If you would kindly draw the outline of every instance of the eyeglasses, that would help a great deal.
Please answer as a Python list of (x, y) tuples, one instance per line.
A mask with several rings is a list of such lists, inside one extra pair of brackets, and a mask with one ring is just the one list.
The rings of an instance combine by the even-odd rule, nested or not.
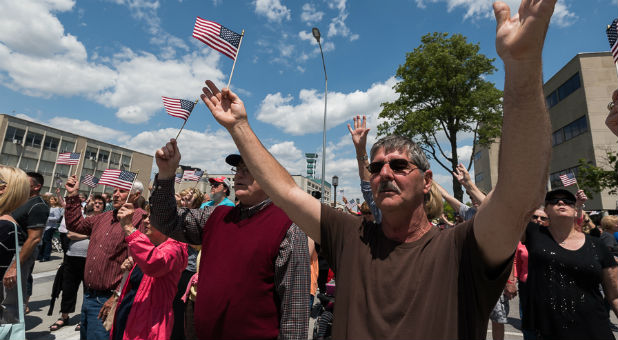
[[(388, 163), (392, 171), (396, 173), (405, 173), (405, 170), (409, 170), (409, 164), (414, 164), (414, 163), (405, 159), (397, 158), (398, 159), (393, 159), (387, 162), (375, 162), (370, 163), (367, 167), (368, 171), (372, 174), (378, 174), (386, 163)], [(414, 166), (409, 173), (419, 168)]]
[(549, 219), (549, 218), (544, 216), (532, 215), (532, 219), (535, 220), (540, 219), (542, 221), (548, 221)]
[(233, 174), (239, 173), (243, 173), (248, 174), (250, 173), (247, 167), (245, 166), (241, 166), (243, 167), (232, 167), (231, 170)]
[(565, 198), (552, 198), (554, 199), (547, 200), (546, 203), (551, 205), (555, 205), (559, 203), (561, 200), (563, 203), (563, 204), (571, 206), (575, 206), (575, 201)]
[(214, 182), (210, 184), (211, 186), (211, 187), (215, 188), (222, 184), (223, 183), (218, 182)]
[(97, 205), (102, 205), (105, 203), (98, 201), (96, 201), (92, 204)]

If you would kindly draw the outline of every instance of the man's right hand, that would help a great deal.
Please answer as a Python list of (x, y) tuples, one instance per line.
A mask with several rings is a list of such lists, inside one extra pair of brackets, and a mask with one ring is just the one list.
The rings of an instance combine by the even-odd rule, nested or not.
[(79, 180), (78, 180), (76, 175), (71, 175), (67, 180), (66, 185), (65, 183), (65, 188), (67, 192), (67, 196), (71, 197), (73, 196), (77, 196), (79, 192)]
[(456, 177), (460, 184), (467, 188), (468, 188), (467, 184), (471, 183), (471, 178), (469, 173), (463, 164), (458, 164), (458, 165), (453, 173), (454, 176)]
[(167, 179), (174, 178), (181, 159), (181, 155), (177, 146), (177, 141), (174, 139), (170, 139), (170, 141), (164, 146), (156, 151), (155, 156), (156, 163), (159, 170), (158, 178), (164, 180), (162, 179)]

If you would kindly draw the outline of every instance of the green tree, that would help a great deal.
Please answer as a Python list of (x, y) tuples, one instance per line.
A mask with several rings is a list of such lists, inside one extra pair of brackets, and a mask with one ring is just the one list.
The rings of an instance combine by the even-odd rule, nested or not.
[(599, 193), (605, 189), (609, 189), (609, 194), (614, 194), (618, 193), (618, 154), (614, 152), (609, 151), (605, 160), (606, 166), (602, 167), (596, 166), (585, 159), (579, 159), (579, 171), (577, 176), (578, 184), (585, 192), (588, 197), (592, 199), (594, 194)]
[[(378, 128), (378, 135), (396, 134), (412, 138), (424, 150), (428, 157), (433, 159), (450, 173), (461, 162), (457, 151), (458, 141), (462, 133), (471, 134), (475, 145), (489, 146), (501, 132), (502, 118), (502, 91), (495, 88), (494, 84), (483, 78), (497, 71), (493, 64), (494, 60), (479, 53), (480, 48), (478, 44), (468, 43), (465, 37), (459, 34), (450, 35), (436, 32), (423, 36), (421, 45), (407, 54), (405, 64), (398, 68), (396, 75), (400, 81), (393, 87), (400, 96), (395, 101), (382, 104), (383, 109), (379, 116), (385, 120)], [(456, 198), (462, 202), (463, 190), (458, 181), (453, 177), (453, 191)], [(475, 151), (474, 146), (466, 168), (470, 169)]]

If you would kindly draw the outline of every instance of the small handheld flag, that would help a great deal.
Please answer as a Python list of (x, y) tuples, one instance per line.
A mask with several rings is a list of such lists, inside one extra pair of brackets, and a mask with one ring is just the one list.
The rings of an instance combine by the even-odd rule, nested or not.
[(577, 184), (577, 181), (573, 173), (566, 173), (568, 174), (560, 175), (559, 177), (564, 187), (571, 186), (569, 185)]
[(235, 60), (240, 46), (242, 35), (232, 31), (221, 25), (215, 22), (207, 20), (197, 17), (196, 20), (193, 32), (193, 37), (199, 40), (230, 58)]
[(203, 175), (204, 173), (204, 171), (198, 170), (185, 170), (183, 174), (183, 175), (182, 179), (186, 181), (199, 181)]
[(186, 120), (188, 119), (196, 103), (188, 100), (171, 98), (162, 96), (163, 103), (166, 110), (169, 115)]
[(99, 180), (98, 184), (110, 186), (126, 190), (131, 190), (133, 183), (136, 178), (137, 174), (135, 173), (123, 170), (106, 169)]
[(618, 61), (618, 19), (614, 19), (612, 23), (607, 27), (606, 31), (612, 54), (614, 62), (617, 63)]
[(99, 181), (99, 179), (91, 175), (87, 175), (89, 174), (82, 176), (81, 181), (84, 184), (91, 188), (92, 188), (96, 187)]
[(80, 157), (80, 153), (61, 153), (60, 155), (59, 153), (57, 160), (56, 159), (56, 164), (76, 165), (79, 163)]

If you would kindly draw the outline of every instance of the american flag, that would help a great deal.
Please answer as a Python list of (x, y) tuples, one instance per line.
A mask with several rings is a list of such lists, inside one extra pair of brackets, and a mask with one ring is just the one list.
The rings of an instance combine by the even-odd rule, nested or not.
[(182, 174), (179, 173), (175, 175), (175, 183), (181, 183), (183, 174)]
[(183, 179), (186, 181), (199, 181), (202, 176), (203, 176), (204, 172), (205, 171), (197, 170), (185, 170), (182, 178)]
[(221, 25), (215, 22), (207, 20), (197, 17), (196, 20), (193, 33), (193, 37), (201, 41), (214, 49), (235, 60), (236, 58), (242, 35), (232, 31)]
[(162, 96), (163, 103), (166, 110), (169, 115), (179, 118), (183, 119), (186, 121), (190, 115), (194, 107), (195, 103), (191, 101), (182, 99), (178, 99)]
[(91, 175), (87, 175), (89, 174), (82, 176), (81, 181), (84, 184), (91, 188), (95, 188), (99, 181), (99, 179)]
[(567, 173), (569, 174), (560, 175), (559, 177), (564, 187), (566, 187), (577, 183), (576, 179), (573, 173)]
[(137, 175), (136, 173), (131, 172), (123, 170), (106, 169), (103, 173), (98, 183), (102, 185), (106, 185), (126, 190), (131, 190), (134, 181)]
[(58, 164), (77, 165), (79, 163), (80, 157), (80, 153), (61, 153), (60, 155), (59, 153), (57, 160), (56, 159), (56, 164)]
[(614, 20), (611, 25), (608, 26), (606, 31), (609, 43), (611, 48), (611, 52), (615, 63), (618, 62), (618, 19), (614, 19)]

